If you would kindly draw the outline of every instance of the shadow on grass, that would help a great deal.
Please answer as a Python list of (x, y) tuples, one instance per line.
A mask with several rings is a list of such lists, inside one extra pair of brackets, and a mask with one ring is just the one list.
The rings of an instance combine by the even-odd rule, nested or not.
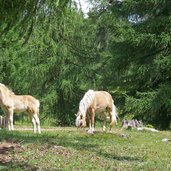
[(1, 165), (3, 169), (1, 170), (6, 171), (14, 171), (14, 170), (18, 171), (22, 170), (21, 171), (25, 170), (26, 171), (35, 171), (39, 170), (39, 167), (30, 165), (25, 162), (15, 162), (17, 161), (13, 162), (11, 162), (13, 161), (9, 162), (5, 164), (0, 165), (0, 167)]
[(106, 153), (100, 152), (99, 151), (98, 155), (102, 156), (108, 159), (111, 159), (119, 161), (132, 162), (144, 162), (143, 159), (143, 158), (134, 157), (128, 156), (119, 156), (115, 154)]
[[(82, 134), (72, 135), (73, 131), (65, 131), (65, 133), (60, 133), (60, 131), (56, 131), (54, 134), (47, 132), (40, 134), (34, 134), (30, 132), (22, 132), (22, 133), (18, 131), (10, 132), (6, 130), (1, 130), (0, 133), (0, 142), (6, 140), (4, 141), (11, 142), (21, 142), (24, 144), (30, 143), (34, 143), (40, 145), (48, 144), (51, 145), (59, 145), (61, 146), (74, 148), (79, 150), (82, 149), (87, 149), (96, 148), (99, 146), (96, 144), (91, 143), (90, 139), (92, 139), (92, 137), (88, 135), (84, 134)], [(69, 134), (71, 135), (68, 135)]]
[[(84, 133), (80, 133), (73, 131), (62, 131), (64, 132), (59, 131), (49, 132), (45, 132), (41, 134), (34, 134), (31, 132), (23, 132), (17, 131), (11, 132), (4, 130), (0, 130), (0, 143), (1, 141), (5, 141), (22, 142), (23, 144), (27, 144), (32, 143), (39, 148), (44, 145), (54, 146), (55, 145), (73, 149), (80, 151), (88, 151), (90, 154), (93, 153), (104, 158), (111, 160), (115, 160), (125, 162), (143, 162), (143, 159), (138, 157), (124, 156), (119, 156), (114, 153), (113, 155), (111, 151), (109, 152), (104, 152), (100, 148), (107, 145), (105, 143), (107, 139), (111, 139), (116, 138), (115, 135), (97, 132), (95, 135), (91, 135)], [(12, 161), (10, 167), (8, 167), (8, 170), (16, 167), (21, 168), (21, 170), (29, 167), (31, 171), (32, 170), (37, 170), (36, 166), (27, 166), (27, 163), (20, 161), (22, 162), (14, 163)]]

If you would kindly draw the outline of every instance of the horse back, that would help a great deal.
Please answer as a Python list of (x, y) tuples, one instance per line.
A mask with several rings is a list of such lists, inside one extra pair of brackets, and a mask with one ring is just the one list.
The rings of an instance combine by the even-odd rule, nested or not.
[(39, 108), (40, 104), (39, 100), (37, 100), (37, 99), (30, 95), (15, 95), (14, 97), (13, 95), (14, 109), (14, 110), (19, 112), (21, 111), (25, 111), (25, 110), (32, 113), (36, 113), (39, 112)]
[(99, 108), (103, 109), (108, 108), (112, 109), (112, 106), (113, 102), (112, 97), (108, 92), (104, 91), (95, 91), (95, 96), (91, 105), (91, 107), (95, 109), (95, 110), (97, 109), (101, 109)]

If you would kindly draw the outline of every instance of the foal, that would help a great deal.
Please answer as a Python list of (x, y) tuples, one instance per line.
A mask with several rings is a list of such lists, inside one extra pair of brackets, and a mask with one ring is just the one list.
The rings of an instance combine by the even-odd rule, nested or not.
[[(14, 130), (13, 121), (13, 113), (16, 112), (27, 112), (31, 118), (32, 120), (33, 126), (33, 130), (35, 134), (38, 130), (38, 133), (41, 133), (40, 125), (40, 121), (38, 116), (40, 103), (39, 100), (38, 100), (33, 97), (29, 95), (17, 95), (5, 86), (4, 84), (0, 83), (0, 105), (3, 111), (7, 114), (8, 128), (10, 130)], [(37, 129), (36, 127), (37, 125)]]

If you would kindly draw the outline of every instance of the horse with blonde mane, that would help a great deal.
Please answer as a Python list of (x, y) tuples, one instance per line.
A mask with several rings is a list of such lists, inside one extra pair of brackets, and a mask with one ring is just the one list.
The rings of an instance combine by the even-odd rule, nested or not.
[[(89, 121), (89, 128), (88, 132), (91, 133), (95, 132), (94, 131), (94, 123), (95, 113), (98, 114), (102, 115), (104, 120), (103, 125), (103, 131), (105, 131), (106, 127), (106, 114), (108, 113), (110, 117), (110, 132), (112, 127), (116, 122), (117, 124), (117, 116), (118, 116), (117, 112), (116, 107), (112, 98), (111, 94), (105, 91), (100, 91), (88, 90), (83, 97), (79, 104), (79, 109), (76, 115), (76, 123), (75, 121), (76, 127), (85, 127), (86, 125), (86, 119), (90, 120)], [(89, 116), (90, 113), (90, 118)]]
[(33, 125), (33, 129), (34, 133), (39, 132), (37, 133), (41, 133), (40, 126), (40, 121), (38, 116), (40, 103), (37, 99), (29, 95), (17, 95), (4, 85), (5, 84), (0, 83), (0, 106), (7, 116), (8, 128), (11, 132), (12, 131), (14, 130), (13, 121), (13, 113), (16, 112), (27, 112), (32, 120)]

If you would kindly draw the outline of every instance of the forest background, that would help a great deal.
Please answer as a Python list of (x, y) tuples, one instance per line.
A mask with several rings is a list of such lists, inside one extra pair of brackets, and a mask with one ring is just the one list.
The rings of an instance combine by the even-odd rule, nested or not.
[[(0, 6), (0, 82), (8, 86), (17, 94), (29, 94), (39, 99), (41, 103), (40, 114), (41, 123), (48, 121), (56, 126), (69, 126), (74, 124), (75, 114), (78, 109), (79, 102), (88, 89), (100, 90), (104, 90), (111, 93), (118, 109), (120, 118), (137, 119), (141, 119), (144, 123), (153, 125), (160, 129), (167, 129), (171, 128), (171, 7), (171, 1), (165, 0), (87, 0), (91, 7), (87, 16), (82, 11), (79, 5), (80, 1), (68, 0), (2, 0)], [(23, 120), (25, 114), (15, 116), (14, 120)]]

